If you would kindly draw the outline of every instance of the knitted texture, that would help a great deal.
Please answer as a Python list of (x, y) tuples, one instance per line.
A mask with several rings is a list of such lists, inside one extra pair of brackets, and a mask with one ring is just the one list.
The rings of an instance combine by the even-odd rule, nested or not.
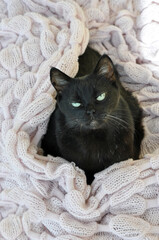
[[(52, 0), (0, 0), (0, 137), (0, 239), (11, 240), (95, 240), (159, 240), (159, 9), (158, 0), (78, 0), (74, 1), (68, 0), (62, 1)], [(48, 156), (42, 156), (41, 150), (38, 146), (42, 137), (46, 131), (48, 120), (55, 107), (55, 99), (56, 93), (49, 80), (49, 71), (53, 65), (72, 77), (78, 72), (78, 58), (85, 50), (88, 43), (102, 54), (105, 53), (109, 55), (117, 66), (123, 85), (137, 97), (143, 109), (144, 115), (145, 137), (142, 143), (141, 159), (137, 161), (130, 159), (113, 165), (101, 172), (96, 174), (95, 179), (91, 186), (87, 185), (84, 172), (72, 163), (58, 157)]]

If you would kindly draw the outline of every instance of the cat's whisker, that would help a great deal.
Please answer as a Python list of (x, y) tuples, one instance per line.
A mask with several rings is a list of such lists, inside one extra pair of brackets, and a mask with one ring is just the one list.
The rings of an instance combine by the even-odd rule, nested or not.
[[(69, 121), (65, 122), (64, 127), (63, 125), (64, 129), (66, 126), (69, 130), (70, 129), (74, 128), (79, 125), (77, 121), (77, 119), (76, 119)], [(76, 121), (75, 122), (75, 120), (76, 120)], [(72, 123), (73, 123), (73, 124), (72, 125)]]
[[(109, 120), (108, 119), (115, 122), (116, 123), (115, 126), (116, 128), (120, 126), (119, 125), (126, 129), (127, 127), (128, 129), (128, 127), (127, 123), (125, 126), (122, 121), (120, 123), (120, 119), (115, 119), (111, 117), (113, 116), (109, 116), (105, 119)], [(117, 120), (118, 120), (118, 121), (117, 122)], [(109, 121), (109, 123), (110, 123), (110, 122)]]
[(80, 133), (82, 133), (82, 129), (83, 125), (81, 122), (80, 127)]
[[(121, 130), (120, 128), (121, 124), (120, 122), (118, 126), (116, 123), (118, 122), (116, 120), (109, 118), (106, 119), (109, 120), (114, 120), (112, 121), (108, 121), (106, 122), (109, 127), (111, 126), (114, 127), (115, 131), (117, 131), (119, 134)], [(122, 125), (124, 129), (126, 127)]]
[[(100, 118), (97, 119), (100, 120), (104, 121), (104, 123), (108, 126), (110, 126), (110, 124), (117, 129), (118, 128), (119, 128), (118, 124), (115, 123), (119, 123), (121, 125), (121, 123), (117, 122), (116, 119), (114, 119), (110, 117), (107, 116), (109, 115), (103, 114), (102, 113), (102, 117), (100, 114)], [(112, 120), (113, 121), (108, 121), (108, 120)], [(124, 128), (125, 126), (122, 125)]]
[(99, 115), (102, 117), (97, 119), (102, 120), (107, 120), (108, 118), (113, 120), (117, 122), (118, 124), (118, 121), (124, 123), (126, 125), (128, 125), (128, 123), (122, 119), (121, 119), (118, 117), (112, 116), (114, 115), (106, 114), (107, 113)]
[(117, 120), (127, 125), (129, 125), (128, 122), (124, 121), (125, 120), (118, 118), (120, 117), (116, 117), (112, 115), (110, 115), (108, 114), (107, 116)]

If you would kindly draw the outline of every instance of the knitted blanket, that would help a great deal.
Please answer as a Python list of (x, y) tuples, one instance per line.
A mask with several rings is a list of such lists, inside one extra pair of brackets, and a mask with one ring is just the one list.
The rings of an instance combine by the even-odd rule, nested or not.
[[(158, 0), (78, 0), (74, 1), (68, 0), (0, 0), (0, 137), (0, 239), (15, 240), (83, 240), (155, 240), (159, 239), (159, 9)], [(137, 97), (143, 109), (144, 115), (145, 137), (142, 143), (141, 159), (136, 161), (131, 159), (115, 164), (95, 175), (95, 179), (91, 186), (87, 185), (84, 172), (72, 163), (58, 157), (49, 156), (44, 157), (39, 146), (40, 141), (45, 132), (49, 118), (55, 107), (55, 92), (49, 80), (49, 71), (53, 65), (73, 77), (78, 72), (78, 56), (84, 52), (88, 44), (102, 54), (107, 53), (115, 63), (120, 74), (123, 85)]]

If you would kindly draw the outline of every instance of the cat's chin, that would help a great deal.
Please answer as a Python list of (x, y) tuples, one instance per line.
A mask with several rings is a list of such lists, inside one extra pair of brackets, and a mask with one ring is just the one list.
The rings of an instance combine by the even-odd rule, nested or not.
[(95, 130), (98, 126), (99, 128), (99, 124), (96, 120), (92, 120), (89, 125), (90, 125), (90, 127), (94, 129), (95, 127)]
[(98, 122), (99, 121), (93, 120), (91, 121), (90, 122), (86, 124), (86, 128), (89, 129), (93, 130), (100, 129), (101, 128), (103, 124)]

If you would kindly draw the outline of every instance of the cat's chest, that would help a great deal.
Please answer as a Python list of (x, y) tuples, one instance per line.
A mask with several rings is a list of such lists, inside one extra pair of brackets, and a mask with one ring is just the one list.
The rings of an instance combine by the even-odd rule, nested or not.
[(79, 133), (72, 133), (62, 135), (58, 144), (60, 148), (61, 156), (70, 161), (75, 162), (77, 166), (86, 171), (98, 172), (102, 170), (106, 167), (109, 166), (116, 161), (127, 159), (127, 154), (131, 149), (129, 148), (131, 144), (126, 140), (131, 137), (128, 133), (124, 132), (121, 139), (121, 132), (120, 136), (114, 132), (109, 129), (107, 132), (103, 131), (98, 134), (88, 134), (84, 135)]
[(106, 141), (107, 143), (106, 138), (102, 137), (100, 138), (93, 136), (90, 135), (82, 136), (76, 134), (72, 134), (72, 135), (63, 136), (60, 143), (61, 147), (60, 147), (63, 158), (64, 157), (70, 161), (72, 161), (76, 163), (80, 168), (94, 171), (94, 168), (97, 168), (97, 172), (104, 168), (103, 162), (104, 157), (105, 158), (108, 147)]
[(65, 135), (63, 136), (61, 140), (61, 147), (62, 145), (65, 149), (65, 151), (69, 150), (71, 154), (75, 153), (77, 157), (78, 156), (81, 156), (88, 159), (88, 158), (93, 159), (93, 158), (97, 159), (102, 157), (110, 147), (109, 142), (109, 141), (106, 134), (104, 134), (97, 136), (93, 134), (90, 134), (82, 135), (74, 133), (75, 134)]
[(95, 152), (98, 151), (98, 152), (106, 149), (107, 142), (107, 138), (106, 134), (102, 134), (102, 136), (98, 136), (91, 134), (89, 135), (83, 136), (78, 138), (80, 142), (80, 143), (85, 149), (89, 149)]

